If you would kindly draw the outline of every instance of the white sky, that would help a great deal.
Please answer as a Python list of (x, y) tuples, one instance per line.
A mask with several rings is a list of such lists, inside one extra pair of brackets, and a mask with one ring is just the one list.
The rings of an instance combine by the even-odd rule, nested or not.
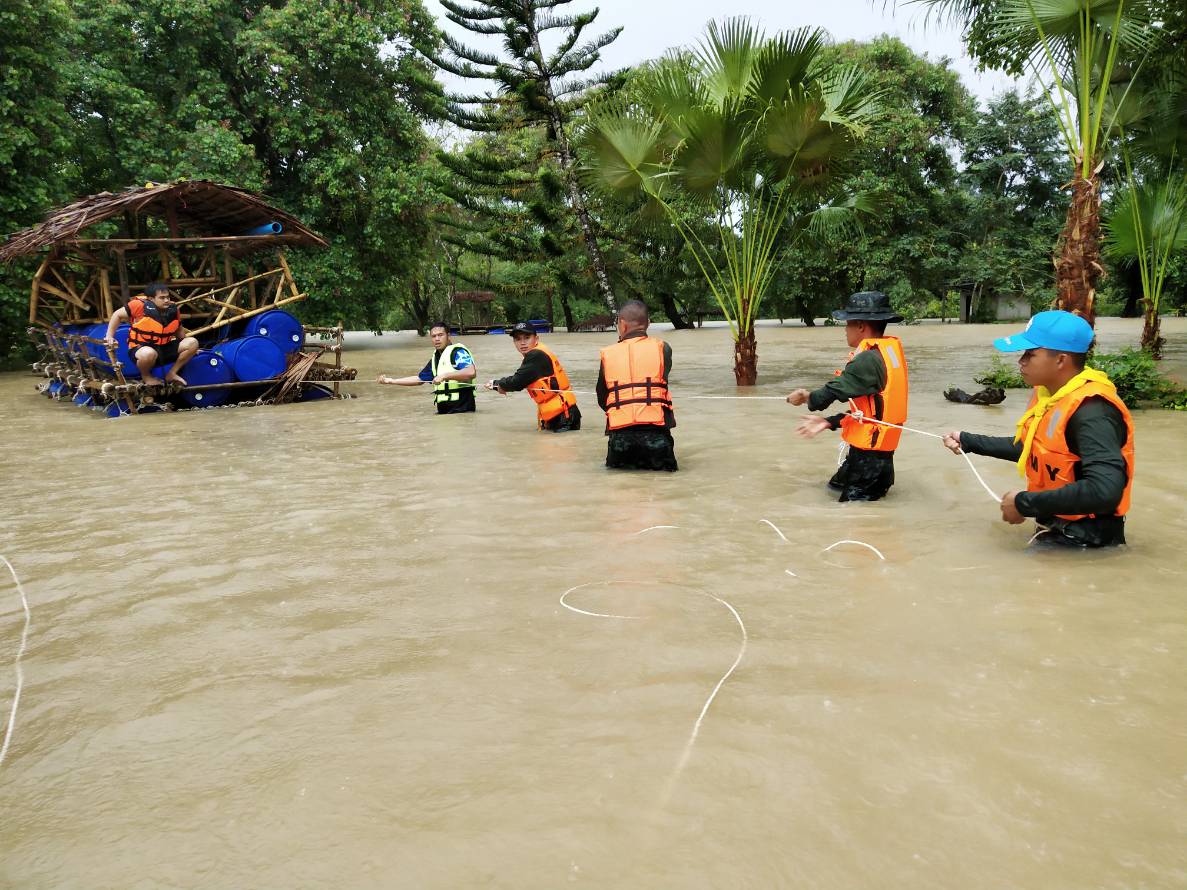
[[(965, 53), (957, 30), (925, 21), (922, 7), (901, 4), (896, 8), (885, 8), (879, 0), (749, 0), (732, 5), (706, 0), (601, 0), (598, 20), (586, 33), (592, 35), (621, 24), (625, 28), (617, 40), (602, 51), (602, 70), (624, 67), (662, 55), (669, 48), (696, 43), (709, 19), (742, 15), (750, 17), (769, 33), (807, 26), (823, 27), (836, 41), (867, 40), (882, 34), (896, 35), (915, 50), (936, 60), (947, 55), (971, 92), (983, 101), (1013, 84), (1013, 80), (997, 72), (979, 73)], [(469, 34), (444, 18), (443, 10), (435, 0), (426, 0), (429, 10), (435, 13), (444, 28), (473, 46), (483, 46), (481, 36)], [(586, 11), (596, 3), (576, 0), (567, 9), (562, 7), (557, 12)]]

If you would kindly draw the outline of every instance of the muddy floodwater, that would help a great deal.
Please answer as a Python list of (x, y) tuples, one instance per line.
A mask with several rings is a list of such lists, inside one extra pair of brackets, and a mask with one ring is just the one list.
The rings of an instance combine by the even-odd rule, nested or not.
[[(1184, 888), (1187, 877), (1187, 412), (1137, 412), (1137, 477), (1124, 549), (1096, 553), (1026, 549), (1034, 526), (1008, 526), (966, 465), (933, 440), (906, 433), (896, 457), (897, 485), (882, 503), (838, 505), (823, 485), (838, 459), (836, 434), (804, 442), (790, 434), (801, 411), (776, 400), (690, 399), (692, 395), (777, 395), (825, 381), (847, 355), (840, 328), (760, 327), (760, 384), (751, 393), (734, 389), (726, 330), (663, 332), (674, 346), (678, 474), (607, 472), (601, 415), (591, 395), (578, 395), (587, 426), (575, 434), (536, 433), (530, 399), (479, 392), (476, 415), (435, 417), (428, 390), (353, 384), (356, 401), (109, 419), (36, 395), (30, 374), (0, 374), (0, 551), (17, 566), (33, 612), (12, 749), (0, 769), (0, 888), (34, 889), (271, 888), (896, 888)], [(1008, 326), (923, 325), (901, 328), (911, 369), (910, 426), (1011, 432), (1026, 395), (1016, 390), (996, 408), (948, 404), (940, 391), (971, 382)], [(354, 334), (346, 358), (367, 382), (380, 372), (415, 375), (432, 352), (425, 338)], [(0, 721), (9, 716), (23, 613), (10, 577), (0, 569)], [(612, 333), (547, 337), (581, 393), (593, 390), (599, 349)], [(466, 337), (483, 379), (512, 372), (520, 360), (507, 336)], [(1168, 319), (1167, 368), (1187, 372), (1187, 320)], [(1098, 334), (1106, 349), (1137, 342), (1140, 321), (1103, 319)], [(1021, 487), (1011, 464), (973, 458), (994, 491)], [(696, 730), (706, 699), (737, 659)]]

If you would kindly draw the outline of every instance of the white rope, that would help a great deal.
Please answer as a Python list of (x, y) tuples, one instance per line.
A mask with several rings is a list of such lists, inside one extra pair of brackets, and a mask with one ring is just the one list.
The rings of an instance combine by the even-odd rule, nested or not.
[(655, 525), (657, 526), (648, 527), (632, 534), (636, 536), (653, 530), (662, 529), (679, 529), (679, 526), (671, 525)]
[(26, 649), (31, 616), (26, 595), (14, 568), (7, 558), (0, 556), (0, 560), (5, 564), (11, 573), (20, 597), (25, 619), (18, 650), (15, 661), (16, 685), (12, 706), (3, 742), (0, 746), (0, 764), (2, 764), (8, 751), (15, 725), (16, 716), (23, 687), (24, 678), (21, 664), (21, 660)]
[[(693, 591), (719, 603), (728, 609), (741, 631), (741, 645), (737, 655), (730, 667), (720, 678), (705, 701), (695, 722), (681, 757), (668, 784), (669, 789), (687, 762), (692, 748), (697, 738), (705, 717), (718, 692), (733, 673), (743, 659), (748, 643), (748, 633), (739, 613), (731, 604), (714, 594), (703, 591)], [(588, 616), (629, 620), (640, 620), (642, 616), (621, 615), (586, 611), (570, 605), (566, 602), (567, 596), (578, 590), (593, 586), (619, 584), (641, 586), (648, 582), (624, 580), (590, 582), (574, 586), (563, 593), (559, 600), (560, 605), (571, 611)]]
[(864, 542), (848, 539), (838, 541), (828, 547), (824, 548), (824, 552), (828, 552), (838, 546), (848, 544), (862, 546), (874, 552), (881, 560), (885, 561), (885, 556), (875, 547)]
[[(859, 422), (871, 423), (903, 430), (921, 435), (943, 440), (944, 436), (940, 434), (891, 423), (865, 416), (861, 410), (857, 408), (854, 402), (850, 398), (851, 415)], [(979, 482), (995, 503), (1001, 504), (1002, 498), (993, 491), (985, 481), (972, 462), (968, 454), (961, 449), (960, 453)]]
[(788, 542), (788, 540), (781, 530), (771, 522), (765, 518), (759, 520), (760, 523), (764, 523), (771, 527), (780, 537), (784, 542)]
[(785, 573), (794, 578), (798, 578), (798, 577), (795, 573), (790, 570), (785, 569)]

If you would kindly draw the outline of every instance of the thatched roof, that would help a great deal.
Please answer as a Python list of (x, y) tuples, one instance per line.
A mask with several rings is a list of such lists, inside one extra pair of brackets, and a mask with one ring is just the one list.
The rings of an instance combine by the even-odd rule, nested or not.
[(300, 246), (327, 246), (325, 241), (293, 216), (270, 205), (249, 191), (204, 179), (129, 188), (117, 193), (105, 192), (83, 198), (53, 212), (41, 224), (14, 234), (0, 248), (0, 261), (8, 261), (78, 237), (84, 229), (128, 211), (136, 215), (168, 220), (171, 211), (182, 237), (241, 236), (253, 228), (277, 221), (283, 226), (283, 234), (254, 238), (260, 247), (273, 243)]
[(459, 291), (454, 293), (454, 302), (479, 303), (489, 303), (494, 301), (496, 297), (495, 293), (488, 291), (475, 290), (477, 291)]

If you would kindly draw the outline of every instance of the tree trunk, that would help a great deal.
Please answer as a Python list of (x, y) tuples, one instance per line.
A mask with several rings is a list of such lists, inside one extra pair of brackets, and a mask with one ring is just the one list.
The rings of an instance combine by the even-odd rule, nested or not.
[(1137, 318), (1141, 313), (1139, 305), (1143, 295), (1143, 287), (1141, 277), (1141, 268), (1139, 263), (1135, 262), (1125, 267), (1124, 272), (1126, 291), (1126, 301), (1121, 313), (1122, 318)]
[[(1094, 305), (1097, 285), (1105, 272), (1100, 261), (1100, 204), (1099, 179), (1090, 163), (1084, 162), (1072, 183), (1072, 198), (1067, 213), (1065, 226), (1058, 243), (1058, 255), (1055, 261), (1057, 293), (1055, 307), (1082, 316), (1092, 325), (1095, 319)], [(1081, 174), (1086, 170), (1091, 174), (1086, 178)]]
[(567, 297), (564, 289), (562, 288), (559, 293), (559, 297), (567, 331), (571, 333), (575, 331), (576, 326), (573, 315), (571, 306)]
[(735, 341), (735, 374), (737, 386), (755, 386), (757, 378), (757, 346), (753, 325)]
[(680, 312), (673, 294), (663, 291), (660, 295), (661, 302), (665, 313), (673, 325), (675, 329), (692, 329), (693, 325), (691, 321), (685, 318)]
[(1148, 299), (1142, 299), (1145, 309), (1144, 322), (1140, 345), (1142, 349), (1148, 351), (1155, 360), (1160, 360), (1162, 356), (1162, 347), (1165, 341), (1160, 335), (1160, 316)]
[[(609, 281), (605, 259), (595, 234), (591, 217), (575, 174), (573, 156), (563, 124), (559, 104), (554, 91), (551, 75), (546, 74), (540, 82), (547, 103), (549, 122), (567, 187), (572, 208), (581, 226), (583, 238), (600, 295), (612, 314), (617, 314), (618, 309), (615, 297)], [(541, 46), (534, 17), (530, 26), (530, 37), (536, 57), (541, 60), (546, 58)]]

